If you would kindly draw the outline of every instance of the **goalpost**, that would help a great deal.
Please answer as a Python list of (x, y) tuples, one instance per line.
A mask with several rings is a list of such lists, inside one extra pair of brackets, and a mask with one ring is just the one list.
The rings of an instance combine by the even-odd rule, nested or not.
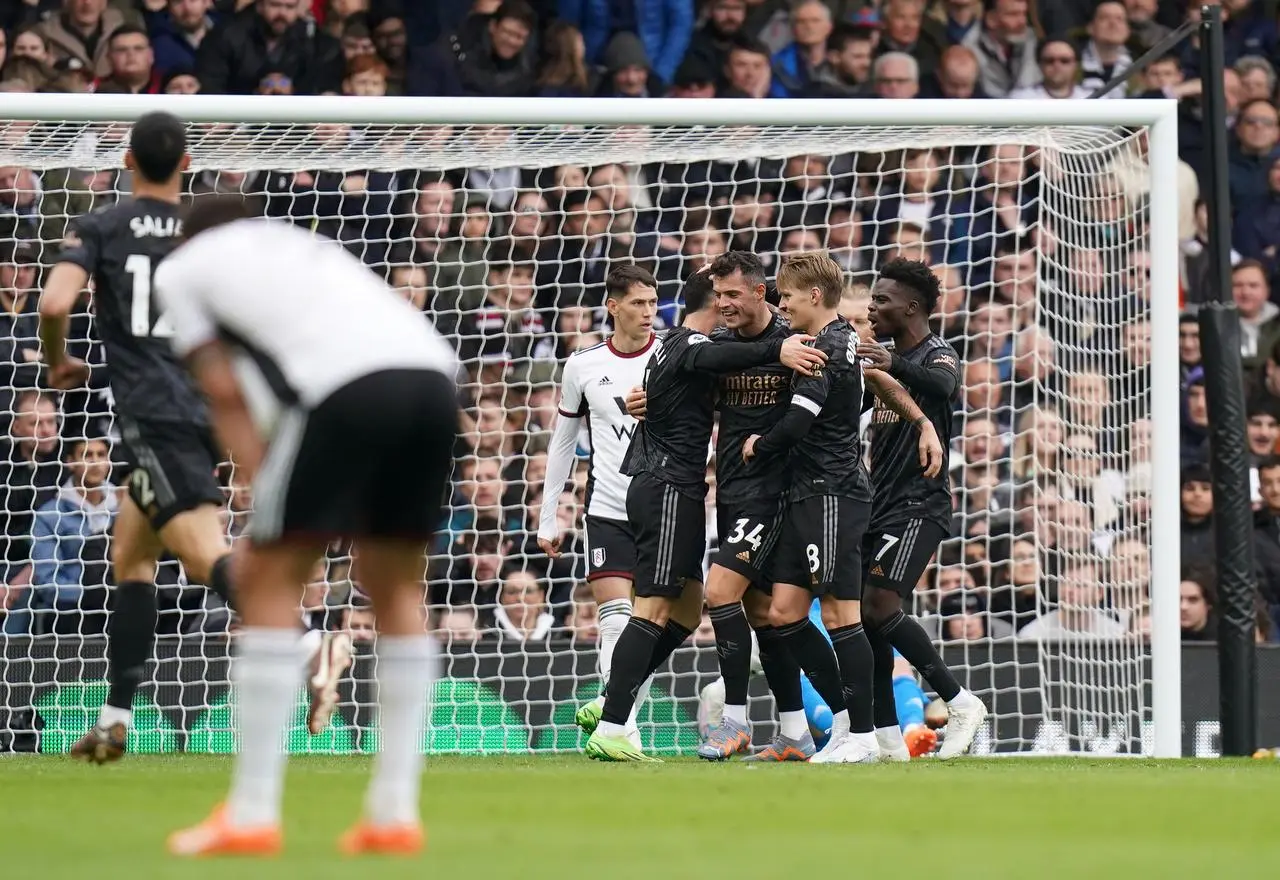
[[(967, 369), (951, 458), (958, 526), (915, 598), (952, 664), (993, 710), (979, 753), (1182, 754), (1178, 523), (1178, 169), (1175, 103), (1166, 101), (725, 101), (62, 95), (0, 95), (0, 288), (23, 287), (27, 237), (48, 266), (78, 211), (111, 202), (127, 188), (119, 170), (130, 121), (148, 110), (167, 109), (189, 122), (194, 193), (236, 191), (263, 197), (268, 212), (336, 238), (420, 302), (462, 351), (468, 424), (447, 524), (425, 580), (450, 658), (435, 697), (426, 749), (474, 753), (578, 749), (572, 706), (596, 693), (594, 636), (580, 555), (551, 565), (533, 543), (556, 369), (567, 352), (599, 340), (604, 268), (634, 258), (656, 271), (665, 320), (674, 321), (680, 280), (708, 254), (749, 246), (775, 269), (781, 252), (827, 247), (858, 282), (894, 253), (928, 259), (944, 284), (938, 327), (959, 347)], [(57, 491), (8, 469), (9, 611), (0, 613), (0, 746), (62, 751), (91, 722), (104, 695), (103, 578), (72, 542), (29, 541), (33, 521), (57, 528), (45, 504)], [(193, 588), (167, 587), (153, 681), (139, 698), (136, 751), (233, 749), (224, 620)], [(712, 643), (681, 650), (658, 680), (641, 732), (657, 753), (687, 752), (696, 739), (697, 691), (717, 675)], [(288, 738), (292, 751), (371, 750), (372, 659), (361, 652), (331, 730), (311, 738), (300, 718)], [(21, 351), (38, 343), (18, 338), (5, 392), (15, 461), (56, 458), (53, 441), (35, 441), (41, 408)], [(111, 432), (97, 394), (57, 396), (63, 443)], [(336, 548), (310, 601), (328, 600), (332, 625), (365, 625), (349, 604), (348, 562)], [(573, 486), (560, 498), (571, 551), (581, 514)], [(753, 682), (752, 717), (765, 725), (773, 710), (761, 682)]]

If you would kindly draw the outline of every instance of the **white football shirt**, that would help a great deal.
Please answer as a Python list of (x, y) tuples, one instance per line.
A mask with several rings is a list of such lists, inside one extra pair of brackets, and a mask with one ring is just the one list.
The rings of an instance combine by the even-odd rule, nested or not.
[(154, 288), (174, 332), (173, 343), (179, 357), (217, 339), (229, 344), (244, 397), (260, 429), (269, 435), (282, 408), (294, 404), (312, 408), (337, 389), (362, 376), (386, 369), (432, 369), (454, 378), (458, 364), (453, 350), (424, 317), (339, 244), (282, 221), (246, 219), (208, 230), (179, 247), (155, 269)]
[(609, 341), (575, 353), (566, 362), (562, 378), (560, 413), (567, 418), (586, 418), (590, 435), (589, 488), (588, 515), (615, 520), (627, 520), (626, 497), (631, 478), (621, 473), (621, 465), (638, 422), (625, 411), (625, 398), (630, 390), (643, 384), (644, 373), (651, 356), (661, 344), (655, 335), (644, 348), (634, 353), (620, 354)]

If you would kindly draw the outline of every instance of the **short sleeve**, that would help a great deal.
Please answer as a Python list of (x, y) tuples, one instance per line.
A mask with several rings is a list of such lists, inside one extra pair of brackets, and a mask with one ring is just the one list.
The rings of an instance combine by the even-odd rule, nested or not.
[(208, 275), (200, 269), (201, 250), (189, 244), (173, 253), (158, 266), (154, 275), (155, 292), (165, 317), (173, 329), (173, 346), (179, 357), (185, 357), (195, 350), (217, 338), (217, 324), (206, 305), (205, 289)]
[(569, 418), (581, 418), (587, 414), (587, 402), (584, 395), (581, 381), (580, 358), (571, 356), (565, 364), (561, 382), (561, 394), (558, 406), (560, 415)]
[(68, 263), (78, 266), (91, 275), (96, 272), (100, 258), (102, 234), (97, 216), (91, 213), (74, 219), (69, 224), (56, 259), (56, 263)]

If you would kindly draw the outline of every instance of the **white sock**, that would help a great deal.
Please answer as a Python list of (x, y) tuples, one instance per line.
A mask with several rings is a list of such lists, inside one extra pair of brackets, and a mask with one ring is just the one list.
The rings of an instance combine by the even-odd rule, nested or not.
[(725, 704), (722, 718), (734, 721), (742, 725), (746, 725), (747, 721), (746, 705), (737, 705)]
[(366, 799), (366, 817), (375, 825), (414, 823), (419, 821), (419, 797), (423, 758), (423, 740), (426, 708), (430, 688), (438, 676), (438, 650), (432, 637), (427, 635), (379, 636), (376, 647), (382, 748), (375, 758), (373, 774)]
[(968, 704), (977, 699), (971, 692), (963, 688), (960, 691), (947, 705), (963, 706)]
[(781, 735), (793, 739), (800, 739), (809, 728), (806, 716), (803, 710), (780, 712)]
[(132, 727), (132, 709), (125, 709), (105, 704), (100, 709), (96, 726), (106, 729), (115, 724), (123, 724), (127, 728)]
[(849, 733), (851, 729), (851, 723), (847, 709), (839, 712), (834, 714), (831, 733), (831, 737), (833, 738), (841, 734)]
[(612, 736), (623, 736), (626, 732), (625, 726), (618, 723), (601, 720), (596, 729), (596, 733), (603, 737)]
[(298, 637), (296, 629), (245, 627), (238, 636), (238, 655), (234, 660), (235, 715), (239, 736), (239, 750), (235, 761), (231, 790), (227, 803), (231, 824), (244, 827), (279, 823), (286, 758), (282, 741), (283, 733), (294, 710), (297, 691), (302, 677), (298, 661)]
[(597, 626), (599, 635), (598, 654), (599, 670), (602, 687), (609, 681), (613, 655), (616, 644), (632, 615), (632, 604), (630, 599), (616, 599), (607, 601), (599, 605), (597, 611)]
[(633, 706), (630, 712), (626, 726), (627, 729), (638, 729), (638, 722), (639, 714), (645, 702), (648, 698), (653, 681), (653, 676), (651, 675), (643, 682), (638, 690)]
[(883, 748), (890, 749), (905, 749), (906, 745), (903, 736), (903, 731), (899, 725), (894, 725), (886, 727), (876, 728), (875, 733), (877, 741)]

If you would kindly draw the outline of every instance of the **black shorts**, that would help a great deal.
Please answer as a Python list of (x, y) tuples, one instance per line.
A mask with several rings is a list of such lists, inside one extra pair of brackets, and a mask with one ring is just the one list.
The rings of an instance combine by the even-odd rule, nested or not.
[(636, 563), (636, 544), (630, 524), (624, 521), (586, 515), (585, 520), (588, 582), (605, 577), (619, 577), (633, 581)]
[(636, 558), (634, 583), (635, 595), (640, 598), (653, 597), (676, 598), (682, 594), (685, 579), (702, 580), (706, 541), (705, 504), (648, 474), (639, 474), (632, 479), (627, 496), (627, 507), (630, 525), (635, 538)]
[(748, 579), (753, 585), (768, 589), (767, 565), (780, 536), (782, 524), (782, 498), (763, 497), (735, 503), (717, 502), (718, 547), (711, 559), (712, 564), (719, 565)]
[(917, 519), (868, 529), (863, 544), (863, 560), (865, 583), (892, 591), (905, 598), (911, 595), (941, 542), (951, 533), (949, 529), (934, 522)]
[(153, 529), (158, 531), (176, 516), (205, 504), (223, 505), (225, 499), (215, 472), (223, 456), (209, 426), (186, 422), (136, 419), (119, 414), (117, 420), (124, 446), (123, 454), (129, 470), (127, 484), (129, 496), (148, 518)]
[(862, 549), (864, 536), (870, 520), (870, 503), (836, 496), (816, 496), (789, 503), (784, 514), (782, 532), (772, 559), (773, 582), (800, 586), (819, 596), (829, 593), (839, 600), (860, 600), (862, 588)]
[(438, 372), (425, 369), (396, 369), (369, 373), (339, 388), (314, 407), (285, 411), (254, 483), (254, 511), (246, 532), (257, 544), (296, 539), (315, 541), (368, 537), (426, 541), (438, 530), (450, 473), (458, 419), (453, 380)]

